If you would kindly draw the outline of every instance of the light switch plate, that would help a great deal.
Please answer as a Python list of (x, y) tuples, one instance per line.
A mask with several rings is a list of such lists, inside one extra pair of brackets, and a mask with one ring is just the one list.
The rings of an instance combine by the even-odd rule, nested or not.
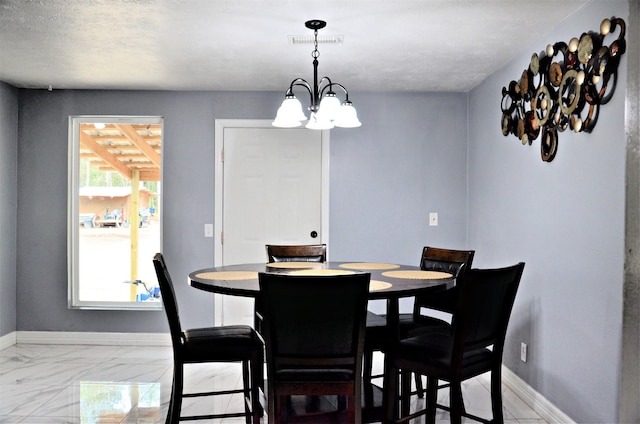
[(429, 226), (438, 226), (438, 213), (432, 212), (433, 213), (429, 213)]
[(205, 224), (204, 227), (204, 236), (207, 237), (213, 237), (213, 224)]

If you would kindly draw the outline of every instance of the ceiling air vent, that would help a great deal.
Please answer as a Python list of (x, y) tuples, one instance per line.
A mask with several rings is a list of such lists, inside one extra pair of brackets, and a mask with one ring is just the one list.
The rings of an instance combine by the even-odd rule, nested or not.
[[(318, 35), (318, 44), (324, 44), (343, 45), (344, 35), (340, 34), (336, 34), (332, 35)], [(288, 38), (289, 44), (293, 45), (304, 44), (314, 44), (314, 35), (289, 35)]]

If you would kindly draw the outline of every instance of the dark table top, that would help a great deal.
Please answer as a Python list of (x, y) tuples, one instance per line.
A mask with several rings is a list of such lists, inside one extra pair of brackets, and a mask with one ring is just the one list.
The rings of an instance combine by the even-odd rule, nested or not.
[(440, 291), (455, 287), (455, 280), (450, 274), (433, 271), (422, 271), (419, 267), (386, 263), (354, 262), (327, 262), (323, 263), (279, 262), (268, 264), (262, 263), (234, 265), (206, 268), (194, 271), (189, 274), (189, 280), (192, 287), (206, 291), (229, 295), (249, 297), (256, 297), (259, 293), (258, 272), (295, 274), (332, 275), (343, 273), (364, 272), (371, 274), (370, 292), (369, 299), (388, 299), (412, 296), (427, 291)]

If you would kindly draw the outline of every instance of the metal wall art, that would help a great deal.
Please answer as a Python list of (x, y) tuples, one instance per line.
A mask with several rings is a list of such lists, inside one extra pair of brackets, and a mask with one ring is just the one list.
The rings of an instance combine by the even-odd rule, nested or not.
[[(502, 130), (504, 137), (513, 134), (519, 138), (523, 145), (530, 144), (541, 135), (541, 155), (543, 161), (549, 162), (554, 159), (558, 146), (558, 133), (570, 128), (576, 132), (591, 132), (597, 123), (600, 106), (609, 102), (615, 90), (619, 61), (626, 48), (624, 19), (614, 18), (602, 20), (599, 33), (591, 32), (583, 33), (579, 39), (574, 37), (568, 43), (560, 42), (548, 45), (545, 52), (533, 54), (528, 68), (524, 70), (519, 81), (511, 81), (508, 87), (503, 87), (501, 104), (502, 114)], [(607, 47), (604, 40), (615, 37), (616, 30), (619, 34)]]

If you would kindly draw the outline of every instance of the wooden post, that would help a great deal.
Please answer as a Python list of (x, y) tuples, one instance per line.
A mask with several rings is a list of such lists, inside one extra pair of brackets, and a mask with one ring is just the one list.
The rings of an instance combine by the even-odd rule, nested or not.
[[(131, 173), (131, 193), (129, 205), (130, 240), (131, 249), (130, 250), (130, 279), (134, 280), (138, 279), (138, 263), (139, 227), (139, 185), (140, 181), (139, 176), (139, 170), (133, 169)], [(135, 301), (138, 287), (137, 285), (131, 284), (131, 301)]]

